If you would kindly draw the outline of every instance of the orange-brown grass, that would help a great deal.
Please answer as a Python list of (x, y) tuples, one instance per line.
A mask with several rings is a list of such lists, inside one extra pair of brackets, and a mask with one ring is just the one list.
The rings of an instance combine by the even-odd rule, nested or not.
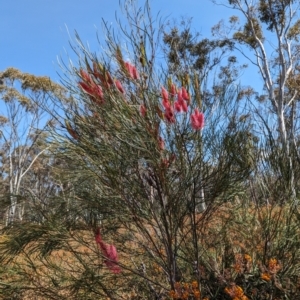
[[(158, 235), (158, 226), (149, 223), (143, 224), (145, 231), (141, 230), (134, 223), (129, 226), (123, 226), (110, 237), (106, 236), (103, 238), (109, 243), (114, 243), (118, 249), (120, 263), (123, 268), (122, 274), (113, 275), (103, 264), (103, 259), (94, 239), (93, 231), (84, 231), (70, 232), (69, 237), (65, 242), (65, 249), (55, 250), (43, 258), (38, 252), (29, 253), (30, 245), (19, 255), (9, 262), (9, 267), (18, 270), (13, 276), (3, 276), (2, 280), (9, 283), (19, 281), (25, 285), (27, 289), (23, 294), (23, 299), (48, 299), (45, 290), (50, 290), (54, 296), (56, 292), (56, 299), (74, 299), (70, 285), (73, 280), (78, 280), (88, 267), (92, 269), (107, 288), (120, 288), (120, 299), (141, 299), (134, 288), (134, 278), (138, 279), (140, 274), (145, 275), (152, 282), (156, 283), (161, 289), (170, 290), (163, 265), (167, 255), (164, 245)], [(268, 231), (271, 235), (269, 239), (280, 239), (281, 231), (276, 232), (284, 223), (290, 208), (286, 207), (259, 207), (251, 206), (245, 207), (227, 204), (220, 207), (208, 216), (198, 213), (194, 222), (187, 216), (177, 233), (177, 241), (181, 245), (190, 249), (194, 230), (198, 237), (201, 264), (207, 263), (201, 266), (202, 276), (208, 278), (208, 272), (213, 272), (216, 277), (220, 279), (220, 284), (226, 286), (234, 283), (235, 278), (243, 272), (254, 271), (254, 266), (261, 269), (262, 276), (266, 279), (268, 267), (268, 247), (270, 247), (268, 239)], [(147, 266), (146, 274), (139, 273), (140, 262)], [(227, 259), (230, 263), (227, 267), (230, 275), (223, 275)], [(249, 265), (241, 267), (244, 257), (248, 258)], [(193, 278), (188, 274), (186, 278), (192, 283)], [(59, 288), (55, 288), (55, 280), (59, 282)], [(112, 240), (117, 235), (117, 241)], [(124, 236), (125, 241), (121, 243)], [(150, 235), (145, 235), (146, 231)]]

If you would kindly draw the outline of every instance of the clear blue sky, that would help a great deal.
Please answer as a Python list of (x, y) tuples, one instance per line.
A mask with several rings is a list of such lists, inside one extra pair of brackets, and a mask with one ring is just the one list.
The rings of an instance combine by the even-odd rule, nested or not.
[[(22, 71), (38, 75), (46, 75), (58, 81), (57, 73), (59, 69), (57, 61), (57, 56), (67, 60), (65, 49), (70, 52), (69, 42), (70, 38), (66, 28), (68, 28), (72, 38), (74, 38), (74, 29), (78, 32), (84, 42), (89, 42), (93, 51), (99, 50), (96, 35), (96, 27), (101, 34), (101, 18), (116, 25), (115, 16), (116, 11), (120, 16), (119, 0), (16, 0), (12, 1), (1, 1), (0, 18), (0, 72), (9, 67), (16, 67)], [(222, 18), (229, 16), (230, 12), (224, 8), (214, 5), (208, 0), (150, 0), (153, 13), (161, 12), (161, 16), (180, 20), (180, 17), (193, 18), (193, 28), (205, 36), (209, 36), (210, 28)]]
[[(70, 40), (74, 38), (74, 31), (76, 30), (84, 43), (89, 43), (92, 52), (99, 52), (100, 47), (97, 41), (96, 33), (102, 33), (102, 19), (116, 26), (115, 12), (121, 17), (119, 0), (16, 0), (12, 1), (1, 1), (0, 16), (0, 72), (9, 67), (14, 67), (31, 74), (49, 76), (53, 80), (59, 83), (59, 77), (57, 73), (61, 72), (57, 59), (61, 58), (64, 62), (68, 62), (68, 52), (71, 57), (72, 51), (69, 45)], [(226, 19), (235, 12), (218, 5), (214, 5), (210, 0), (149, 0), (154, 17), (159, 11), (161, 17), (171, 20), (181, 20), (181, 18), (192, 18), (192, 29), (201, 33), (203, 37), (210, 37), (210, 28), (222, 19)], [(261, 85), (259, 78), (253, 68), (244, 73), (242, 83), (247, 85), (249, 80), (254, 85), (253, 78)], [(144, 3), (144, 0), (139, 0), (139, 3)]]

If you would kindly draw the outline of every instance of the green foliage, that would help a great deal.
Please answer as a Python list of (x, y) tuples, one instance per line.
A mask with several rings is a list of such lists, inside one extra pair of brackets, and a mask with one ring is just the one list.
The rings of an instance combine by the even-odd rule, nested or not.
[(282, 31), (280, 29), (285, 27), (287, 21), (286, 16), (286, 12), (291, 4), (292, 4), (296, 1), (292, 0), (273, 1), (265, 0), (260, 0), (258, 8), (260, 21), (268, 26), (267, 29), (271, 31), (275, 30), (279, 30)]
[(239, 31), (235, 33), (234, 32), (233, 38), (241, 43), (244, 43), (248, 45), (253, 48), (257, 48), (258, 46), (259, 41), (264, 41), (264, 39), (260, 23), (259, 22), (256, 18), (252, 18), (248, 20), (247, 21), (244, 26), (243, 31)]
[(295, 39), (298, 43), (299, 42), (298, 35), (299, 37), (300, 31), (300, 20), (297, 20), (294, 25), (290, 27), (287, 35), (288, 39), (293, 40), (291, 39)]

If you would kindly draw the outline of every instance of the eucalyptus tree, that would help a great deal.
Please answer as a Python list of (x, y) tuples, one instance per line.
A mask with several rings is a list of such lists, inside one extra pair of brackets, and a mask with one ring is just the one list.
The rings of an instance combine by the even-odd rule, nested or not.
[(29, 193), (36, 196), (37, 185), (42, 186), (46, 184), (34, 179), (34, 174), (40, 174), (47, 169), (47, 161), (45, 155), (49, 149), (49, 144), (46, 143), (46, 132), (43, 130), (47, 125), (50, 120), (50, 116), (45, 114), (44, 110), (39, 105), (51, 95), (57, 97), (65, 97), (64, 89), (59, 85), (54, 83), (47, 77), (40, 77), (25, 73), (13, 68), (10, 68), (0, 73), (0, 77), (1, 83), (0, 88), (1, 108), (1, 134), (0, 138), (1, 146), (1, 161), (2, 195), (7, 201), (8, 208), (6, 210), (6, 224), (11, 224), (16, 219), (22, 220), (24, 213), (24, 202), (22, 197)]
[[(279, 189), (288, 191), (290, 195), (295, 196), (299, 182), (298, 174), (299, 166), (299, 156), (298, 152), (299, 138), (299, 87), (298, 89), (300, 55), (299, 48), (300, 21), (299, 16), (299, 1), (289, 0), (233, 0), (223, 1), (213, 0), (214, 3), (223, 5), (236, 11), (236, 15), (231, 16), (227, 24), (222, 21), (213, 28), (213, 33), (223, 40), (232, 43), (236, 49), (254, 66), (260, 75), (263, 85), (263, 91), (255, 91), (256, 101), (252, 102), (252, 110), (256, 115), (257, 128), (266, 142), (264, 161), (268, 161), (274, 175), (283, 184)], [(252, 87), (253, 92), (257, 87)]]

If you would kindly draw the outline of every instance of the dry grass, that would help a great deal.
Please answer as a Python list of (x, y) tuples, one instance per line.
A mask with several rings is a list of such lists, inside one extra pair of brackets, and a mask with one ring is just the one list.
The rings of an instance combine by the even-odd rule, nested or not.
[[(83, 231), (69, 232), (69, 238), (64, 241), (64, 249), (55, 250), (42, 258), (41, 253), (33, 252), (31, 244), (19, 255), (10, 260), (5, 267), (11, 273), (1, 274), (1, 280), (8, 284), (18, 285), (24, 289), (18, 299), (84, 299), (84, 295), (88, 295), (88, 281), (83, 280), (84, 276), (95, 276), (89, 280), (92, 285), (99, 281), (96, 287), (99, 299), (105, 299), (104, 287), (109, 290), (118, 290), (119, 299), (147, 299), (146, 295), (140, 295), (141, 286), (143, 282), (139, 269), (141, 261), (146, 265), (146, 277), (162, 290), (169, 290), (166, 274), (162, 264), (167, 256), (160, 239), (157, 235), (157, 229), (148, 224), (144, 224), (154, 242), (159, 246), (155, 247), (149, 242), (149, 238), (132, 225), (132, 230), (122, 227), (110, 237), (119, 236), (115, 243), (119, 253), (120, 264), (124, 267), (122, 273), (117, 275), (110, 273), (103, 263), (103, 259), (95, 242), (93, 231)], [(225, 287), (248, 276), (245, 272), (259, 277), (270, 271), (269, 263), (271, 258), (278, 258), (278, 270), (274, 277), (284, 269), (288, 269), (287, 264), (299, 259), (298, 249), (288, 248), (286, 252), (280, 252), (280, 240), (284, 239), (285, 229), (290, 211), (290, 207), (244, 207), (226, 204), (214, 212), (207, 220), (200, 213), (197, 217), (195, 229), (199, 237), (200, 265), (203, 283), (202, 288), (209, 282), (211, 275), (219, 281), (220, 286)], [(182, 228), (178, 230), (178, 241), (185, 252), (190, 250), (193, 229), (191, 221), (187, 218)], [(193, 278), (182, 264), (183, 276), (185, 281), (192, 282)], [(8, 240), (9, 236), (1, 236), (1, 242)], [(75, 291), (76, 284), (80, 284), (82, 279), (82, 286)], [(247, 257), (250, 261), (247, 266), (243, 257)], [(300, 286), (293, 285), (293, 289), (298, 289), (300, 294)], [(144, 290), (150, 287), (144, 282)], [(252, 295), (252, 299), (260, 299)], [(125, 242), (121, 243), (123, 237)]]

